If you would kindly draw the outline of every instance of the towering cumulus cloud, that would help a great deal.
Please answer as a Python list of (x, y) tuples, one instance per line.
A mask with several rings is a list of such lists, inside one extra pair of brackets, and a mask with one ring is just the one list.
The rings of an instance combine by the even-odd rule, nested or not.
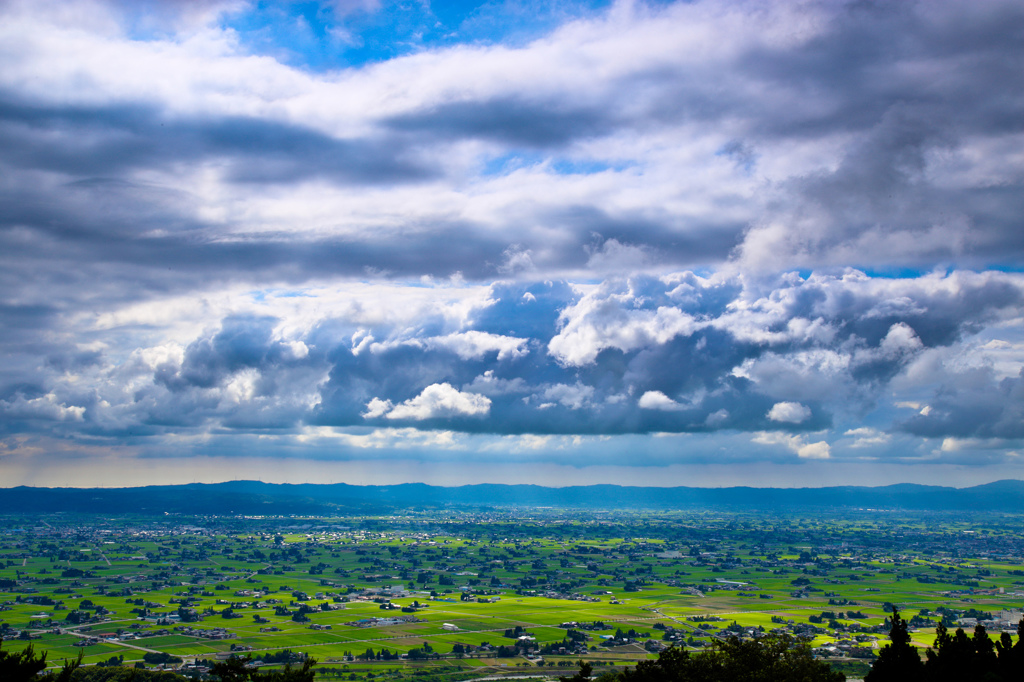
[(513, 3), (446, 10), (389, 2), (336, 3), (14, 2), (0, 3), (0, 472), (4, 484), (119, 484), (264, 476), (275, 480), (600, 482), (805, 485), (900, 480), (959, 484), (1019, 476), (1024, 436), (1024, 104), (1012, 85), (1024, 70), (1024, 6), (1012, 0), (971, 3), (754, 2), (586, 3), (527, 13)]

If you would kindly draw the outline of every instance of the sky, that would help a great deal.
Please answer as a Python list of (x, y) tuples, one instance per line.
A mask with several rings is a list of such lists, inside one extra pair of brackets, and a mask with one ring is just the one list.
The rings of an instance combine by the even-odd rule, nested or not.
[(145, 0), (2, 0), (0, 15), (0, 486), (122, 486), (248, 479), (281, 482), (695, 486), (972, 485), (1024, 475), (1024, 5), (1018, 0), (926, 1), (360, 0), (293, 2)]

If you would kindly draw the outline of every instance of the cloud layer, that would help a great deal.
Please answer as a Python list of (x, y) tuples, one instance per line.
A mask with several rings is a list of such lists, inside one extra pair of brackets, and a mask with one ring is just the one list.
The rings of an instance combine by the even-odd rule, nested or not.
[(1011, 472), (1024, 440), (1024, 279), (1024, 101), (1013, 86), (1024, 67), (1020, 2), (728, 2), (579, 4), (526, 21), (512, 4), (455, 15), (385, 3), (327, 3), (312, 17), (293, 4), (220, 3), (8, 2), (0, 10), (0, 396), (0, 471), (44, 470), (70, 458), (258, 455), (265, 458), (489, 457), (497, 463), (529, 453), (538, 462), (576, 466), (630, 458), (639, 467), (748, 462), (940, 463)]

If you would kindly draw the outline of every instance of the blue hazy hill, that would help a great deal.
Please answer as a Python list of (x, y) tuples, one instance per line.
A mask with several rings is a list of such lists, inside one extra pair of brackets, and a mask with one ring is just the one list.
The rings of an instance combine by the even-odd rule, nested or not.
[(741, 510), (854, 509), (1017, 511), (1024, 509), (1024, 481), (1007, 480), (966, 488), (903, 484), (879, 487), (761, 488), (632, 487), (611, 485), (556, 487), (486, 484), (445, 487), (416, 483), (384, 486), (336, 484), (276, 484), (251, 481), (125, 488), (45, 488), (23, 487), (0, 489), (0, 513), (36, 513), (59, 512), (164, 514), (247, 514), (251, 515), (380, 513), (410, 507), (536, 507), (658, 510), (716, 508)]

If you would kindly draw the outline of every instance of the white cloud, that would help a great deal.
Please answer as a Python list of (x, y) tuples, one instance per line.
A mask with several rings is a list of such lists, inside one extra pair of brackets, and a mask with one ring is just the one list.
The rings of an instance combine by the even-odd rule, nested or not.
[(483, 395), (459, 391), (447, 383), (428, 385), (418, 396), (393, 407), (385, 416), (389, 419), (405, 419), (418, 420), (462, 416), (471, 416), (478, 417), (486, 415), (490, 411), (491, 400)]
[(811, 410), (807, 406), (794, 402), (778, 402), (769, 411), (766, 416), (771, 420), (779, 422), (797, 424), (804, 422), (811, 416)]
[(520, 377), (515, 377), (511, 379), (505, 379), (496, 377), (493, 370), (488, 370), (483, 374), (475, 377), (472, 382), (463, 386), (463, 390), (473, 393), (494, 396), (527, 393), (533, 389)]
[(638, 406), (643, 409), (649, 409), (667, 411), (675, 411), (683, 409), (683, 406), (670, 398), (661, 391), (646, 391), (640, 398), (638, 402)]
[(943, 439), (940, 448), (940, 452), (953, 452), (972, 451), (997, 449), (1005, 449), (1010, 445), (1005, 439), (995, 438), (962, 438), (948, 437)]
[(48, 393), (37, 398), (27, 399), (21, 395), (10, 401), (0, 400), (0, 414), (17, 419), (35, 419), (64, 422), (83, 422), (86, 407), (71, 405), (61, 402), (56, 394)]
[(588, 270), (599, 273), (609, 272), (642, 271), (654, 260), (652, 251), (649, 247), (624, 244), (615, 239), (608, 239), (598, 248), (588, 249), (590, 255), (587, 262)]
[(529, 340), (524, 338), (518, 338), (477, 331), (470, 331), (451, 334), (443, 337), (431, 337), (422, 342), (428, 348), (443, 348), (456, 353), (463, 360), (480, 360), (485, 354), (497, 351), (497, 360), (516, 359), (526, 356), (529, 352), (527, 345)]
[(532, 259), (532, 250), (523, 248), (519, 244), (510, 246), (503, 252), (504, 262), (498, 266), (497, 271), (502, 274), (512, 274), (535, 271), (536, 267)]
[(716, 411), (708, 415), (705, 421), (706, 425), (712, 428), (717, 428), (727, 421), (731, 414), (724, 408)]
[(676, 307), (660, 306), (655, 309), (631, 309), (627, 306), (641, 302), (636, 294), (628, 291), (619, 293), (603, 289), (586, 296), (579, 302), (563, 310), (560, 316), (562, 329), (548, 344), (549, 353), (562, 365), (583, 366), (593, 363), (603, 349), (616, 349), (625, 352), (648, 346), (663, 344), (676, 337), (691, 335), (702, 326), (695, 318)]
[(554, 401), (570, 409), (580, 409), (588, 405), (596, 390), (591, 386), (578, 383), (574, 385), (558, 384), (549, 387), (543, 392), (542, 397), (547, 401)]
[(291, 354), (294, 359), (305, 359), (309, 354), (309, 348), (304, 342), (296, 340), (288, 342), (285, 344), (289, 349)]
[(352, 349), (356, 355), (366, 347), (375, 353), (383, 353), (402, 346), (409, 346), (425, 349), (450, 351), (463, 360), (482, 360), (488, 353), (495, 352), (499, 361), (524, 357), (529, 353), (529, 339), (512, 337), (472, 330), (464, 332), (456, 332), (443, 336), (435, 336), (423, 338), (400, 338), (379, 342), (374, 341), (372, 336), (366, 336)]
[(752, 442), (764, 445), (781, 445), (790, 450), (802, 459), (831, 459), (831, 447), (827, 441), (808, 442), (804, 435), (793, 435), (775, 432), (759, 432), (752, 437)]
[(363, 417), (369, 419), (377, 418), (385, 415), (392, 409), (393, 405), (390, 400), (382, 400), (379, 398), (375, 397), (366, 404), (366, 411), (360, 414)]
[(830, 445), (825, 441), (804, 444), (797, 449), (797, 456), (804, 459), (829, 459), (831, 456)]
[(755, 358), (748, 358), (732, 370), (733, 375), (746, 378), (757, 383), (760, 391), (773, 398), (788, 398), (802, 400), (829, 400), (840, 394), (855, 391), (855, 383), (850, 379), (851, 357), (848, 353), (822, 348), (816, 348), (809, 350), (790, 351), (785, 353), (767, 352)]
[(256, 397), (257, 387), (260, 377), (260, 373), (254, 369), (245, 369), (232, 376), (225, 386), (224, 394), (227, 399), (232, 402), (238, 404), (251, 401)]
[(322, 446), (333, 450), (339, 442), (346, 446), (359, 449), (380, 450), (407, 450), (412, 449), (453, 450), (465, 448), (465, 436), (451, 431), (425, 430), (410, 427), (396, 428), (376, 428), (366, 433), (352, 433), (338, 428), (304, 426), (301, 431), (295, 438), (300, 444), (312, 446)]
[[(441, 172), (420, 183), (349, 189), (318, 178), (283, 188), (239, 186), (212, 164), (197, 164), (197, 171), (145, 169), (144, 175), (190, 193), (201, 214), (230, 232), (364, 236), (367, 229), (399, 237), (460, 221), (483, 227), (502, 244), (515, 244), (494, 267), (512, 273), (535, 267), (546, 275), (561, 244), (578, 252), (584, 245), (565, 225), (582, 208), (587, 232), (621, 232), (620, 225), (650, 225), (673, 239), (637, 234), (634, 244), (609, 235), (591, 255), (590, 268), (648, 269), (678, 240), (688, 248), (719, 238), (725, 244), (706, 261), (720, 266), (740, 236), (742, 262), (763, 264), (773, 272), (811, 260), (840, 265), (900, 254), (924, 259), (969, 234), (978, 246), (988, 246), (984, 224), (961, 215), (965, 208), (916, 232), (891, 227), (890, 215), (867, 215), (862, 228), (850, 227), (847, 209), (874, 203), (814, 201), (805, 179), (832, 174), (840, 188), (859, 189), (879, 177), (854, 163), (876, 147), (918, 122), (882, 121), (873, 129), (843, 115), (866, 107), (877, 114), (900, 107), (884, 94), (938, 87), (932, 78), (903, 79), (907, 73), (947, 70), (937, 101), (955, 103), (965, 82), (1002, 103), (1001, 88), (975, 69), (983, 60), (962, 59), (952, 66), (942, 55), (942, 36), (959, 4), (940, 2), (879, 18), (874, 31), (910, 31), (904, 48), (885, 55), (890, 86), (863, 92), (857, 80), (820, 82), (821, 70), (794, 66), (790, 75), (744, 67), (752, 53), (783, 59), (812, 45), (842, 45), (866, 18), (828, 2), (741, 3), (724, 9), (716, 2), (673, 3), (656, 9), (621, 3), (608, 12), (570, 22), (525, 45), (476, 44), (426, 50), (356, 68), (317, 72), (289, 66), (271, 56), (253, 54), (236, 31), (196, 20), (181, 35), (146, 40), (127, 33), (115, 10), (95, 2), (7, 3), (0, 43), (7, 46), (0, 84), (27, 100), (83, 106), (144, 105), (171, 119), (238, 117), (313, 130), (335, 140), (364, 140), (384, 133), (396, 116), (417, 117), (447, 107), (533, 102), (540, 123), (569, 111), (584, 123), (598, 111), (614, 111), (604, 129), (540, 152), (542, 160), (505, 175), (480, 175), (481, 160), (502, 156), (516, 147), (498, 132), (488, 137), (474, 127), (422, 141), (415, 154)], [(876, 201), (896, 219), (907, 215), (931, 179), (944, 190), (1017, 184), (1021, 155), (994, 151), (1022, 147), (1019, 134), (951, 130), (940, 138), (959, 142), (957, 150), (912, 149), (896, 159), (920, 159), (921, 186), (902, 187), (895, 202)], [(557, 173), (557, 159), (563, 152), (590, 161), (625, 161), (593, 173)], [(912, 301), (896, 298), (875, 312), (915, 311)], [(963, 50), (985, 50), (987, 43), (968, 31)], [(849, 56), (837, 48), (821, 55), (839, 68)], [(782, 216), (764, 217), (766, 202), (792, 207)], [(205, 4), (200, 16), (217, 16), (216, 8)], [(563, 273), (585, 266), (559, 263)], [(985, 20), (968, 25), (983, 31)]]
[[(0, 5), (0, 85), (11, 105), (1, 119), (0, 194), (15, 198), (0, 263), (8, 276), (0, 307), (0, 352), (6, 385), (33, 387), (0, 403), (6, 429), (29, 419), (69, 443), (166, 424), (151, 443), (339, 420), (488, 416), (495, 431), (524, 428), (524, 400), (548, 409), (527, 428), (621, 429), (645, 421), (666, 429), (667, 416), (645, 411), (707, 408), (711, 415), (684, 428), (745, 430), (767, 418), (781, 424), (804, 424), (814, 415), (838, 425), (818, 440), (782, 434), (771, 438), (803, 459), (827, 458), (837, 433), (852, 447), (882, 446), (903, 421), (917, 423), (925, 440), (972, 433), (978, 419), (959, 407), (1007, 408), (1002, 429), (1019, 428), (1019, 393), (1000, 393), (1024, 367), (1020, 273), (971, 271), (987, 263), (1020, 261), (1019, 216), (1024, 134), (990, 122), (1021, 119), (998, 71), (980, 67), (1018, 54), (999, 18), (1019, 16), (1011, 1), (906, 3), (881, 14), (830, 1), (618, 3), (511, 46), (492, 41), (434, 45), (356, 67), (301, 68), (217, 20), (228, 6), (213, 0), (181, 5), (15, 0)], [(568, 281), (576, 294), (556, 300), (518, 288), (515, 311), (488, 316), (498, 278)], [(847, 266), (927, 268), (952, 263), (961, 269), (907, 277), (875, 277)], [(235, 318), (268, 319), (263, 336), (228, 327)], [(854, 37), (871, 34), (885, 51), (846, 50)], [(336, 7), (372, 10), (376, 0), (342, 0)], [(827, 77), (853, 67), (873, 79)], [(230, 0), (231, 12), (259, 11), (252, 3)], [(945, 439), (946, 452), (982, 441)], [(891, 403), (918, 411), (894, 416)]]
[(888, 444), (891, 440), (891, 436), (888, 434), (869, 427), (860, 427), (846, 430), (843, 435), (854, 438), (854, 440), (850, 447), (855, 448), (863, 448), (880, 446)]
[(896, 360), (913, 354), (921, 350), (924, 346), (915, 331), (908, 324), (901, 322), (892, 325), (876, 349), (858, 351), (854, 356), (854, 362), (862, 363), (877, 359), (888, 360)]

